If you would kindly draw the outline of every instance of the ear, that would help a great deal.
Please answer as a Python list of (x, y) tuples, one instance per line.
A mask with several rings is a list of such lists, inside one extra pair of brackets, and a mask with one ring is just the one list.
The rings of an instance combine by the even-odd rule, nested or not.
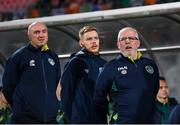
[(79, 42), (80, 47), (83, 47), (83, 44), (81, 40)]
[(120, 48), (120, 43), (121, 42), (117, 41), (117, 46), (119, 50)]
[(29, 30), (27, 34), (29, 39), (31, 42), (31, 35)]
[(140, 46), (140, 41), (138, 41), (137, 44), (137, 48), (141, 47)]

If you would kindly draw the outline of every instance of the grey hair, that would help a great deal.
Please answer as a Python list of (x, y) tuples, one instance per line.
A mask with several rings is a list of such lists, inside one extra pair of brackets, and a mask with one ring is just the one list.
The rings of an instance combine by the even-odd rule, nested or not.
[(137, 30), (131, 27), (126, 27), (124, 28), (119, 31), (117, 40), (118, 42), (121, 37), (122, 32), (123, 32), (128, 29), (129, 29), (135, 32), (136, 37), (139, 39), (139, 36)]

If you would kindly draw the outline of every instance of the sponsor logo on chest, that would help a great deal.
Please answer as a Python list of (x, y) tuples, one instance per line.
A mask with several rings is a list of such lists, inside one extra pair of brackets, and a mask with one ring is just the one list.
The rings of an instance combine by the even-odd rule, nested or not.
[(126, 66), (121, 66), (123, 67), (118, 67), (117, 69), (120, 73), (124, 75), (127, 74), (128, 67)]
[(32, 59), (32, 60), (29, 61), (29, 66), (32, 67), (36, 66), (35, 62), (36, 61)]

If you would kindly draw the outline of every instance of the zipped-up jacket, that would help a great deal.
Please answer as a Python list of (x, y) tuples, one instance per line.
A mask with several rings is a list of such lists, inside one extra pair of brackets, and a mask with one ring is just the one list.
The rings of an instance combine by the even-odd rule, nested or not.
[(176, 99), (174, 98), (169, 98), (167, 103), (165, 104), (162, 103), (157, 100), (156, 101), (156, 108), (154, 116), (154, 123), (157, 124), (167, 124), (168, 122), (169, 115), (175, 106), (179, 104), (178, 103)]
[(56, 88), (59, 81), (61, 72), (60, 69), (60, 65), (58, 57), (55, 53), (50, 50), (45, 51), (41, 51), (41, 49), (34, 48), (31, 44), (29, 44), (23, 47), (18, 50), (7, 60), (3, 77), (3, 92), (7, 100), (11, 106), (13, 111), (13, 118), (18, 122), (23, 123), (23, 121), (28, 123), (28, 121), (31, 123), (35, 122), (36, 123), (47, 123), (54, 120), (57, 114), (58, 108), (58, 101), (56, 97)]
[(70, 123), (82, 123), (86, 124), (93, 123), (97, 123), (101, 122), (95, 111), (93, 101), (93, 96), (94, 88), (98, 74), (102, 69), (105, 63), (105, 60), (104, 60), (97, 55), (92, 54), (83, 49), (74, 55), (70, 60), (65, 67), (64, 72), (62, 76), (61, 83), (62, 88), (61, 93), (61, 100), (62, 108), (65, 113), (65, 115)]
[(96, 107), (100, 113), (108, 113), (109, 110), (108, 122), (113, 123), (121, 124), (126, 123), (152, 123), (155, 106), (155, 100), (159, 87), (159, 76), (158, 69), (156, 65), (152, 60), (145, 58), (141, 56), (139, 59), (132, 61), (129, 58), (125, 57), (121, 54), (119, 57), (109, 62), (105, 67), (98, 77), (94, 92), (94, 99)]
[(169, 116), (168, 120), (168, 124), (180, 124), (180, 104), (178, 104), (178, 105), (174, 107)]

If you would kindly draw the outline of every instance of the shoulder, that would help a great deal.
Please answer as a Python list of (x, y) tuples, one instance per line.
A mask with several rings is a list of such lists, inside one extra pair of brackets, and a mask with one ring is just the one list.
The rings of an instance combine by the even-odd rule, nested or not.
[(177, 116), (177, 114), (179, 119), (180, 115), (180, 104), (177, 105), (177, 107), (176, 105), (172, 111), (172, 114)]
[(158, 70), (158, 67), (155, 61), (151, 59), (144, 57), (143, 57), (140, 59), (142, 64), (149, 67), (150, 66)]
[(122, 60), (121, 56), (119, 56), (111, 60), (107, 63), (107, 67), (108, 66), (112, 67), (110, 66), (116, 66), (121, 60), (122, 62)]
[(27, 46), (24, 46), (20, 48), (15, 51), (12, 55), (13, 56), (17, 56), (23, 54), (26, 50), (27, 52)]
[(74, 73), (79, 74), (79, 72), (84, 71), (84, 69), (88, 67), (86, 63), (84, 63), (86, 62), (81, 59), (76, 57), (74, 57), (72, 58), (65, 64), (64, 69), (64, 73), (68, 73), (69, 72), (73, 73), (76, 72)]
[(175, 124), (179, 124), (180, 122), (180, 105), (178, 105), (174, 108), (173, 109), (170, 114), (168, 121), (168, 123)]
[(141, 60), (146, 63), (150, 63), (156, 65), (155, 61), (146, 57), (142, 57)]
[(11, 60), (16, 61), (22, 57), (24, 57), (22, 56), (26, 53), (27, 49), (27, 46), (24, 46), (20, 48), (15, 51), (8, 59), (9, 60)]
[(174, 108), (176, 108), (176, 112), (177, 110), (180, 114), (180, 104), (179, 104)]
[(179, 102), (175, 99), (177, 98), (171, 97), (170, 96), (169, 101), (170, 105), (177, 105), (178, 103)]
[(75, 65), (86, 65), (86, 58), (82, 57), (74, 56), (76, 57), (71, 58), (69, 62), (70, 64)]
[(58, 58), (58, 56), (54, 51), (50, 50), (48, 52), (54, 57)]
[(79, 58), (75, 56), (76, 57), (73, 57), (65, 64), (64, 69), (68, 69), (66, 68), (70, 69), (74, 69), (75, 67), (75, 69), (80, 68), (87, 66), (86, 62), (81, 58)]
[(113, 59), (106, 63), (104, 67), (104, 70), (108, 72), (115, 71), (114, 68), (115, 70), (118, 66), (118, 60), (120, 59), (116, 58), (114, 59)]
[(99, 57), (100, 62), (105, 63), (107, 63), (107, 61), (100, 56)]

